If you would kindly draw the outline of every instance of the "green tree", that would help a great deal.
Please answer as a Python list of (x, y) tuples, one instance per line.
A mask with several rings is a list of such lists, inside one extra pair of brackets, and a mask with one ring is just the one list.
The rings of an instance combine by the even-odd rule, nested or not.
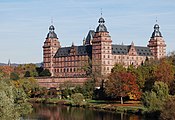
[(16, 111), (15, 107), (14, 100), (15, 99), (13, 95), (13, 90), (12, 86), (7, 85), (2, 79), (0, 82), (0, 112), (1, 110), (0, 115), (0, 119), (3, 120), (10, 119), (8, 120), (12, 119), (16, 119), (18, 118), (20, 114)]
[(16, 80), (20, 79), (18, 74), (14, 72), (13, 71), (10, 75), (10, 79), (15, 80)]
[(147, 91), (142, 94), (142, 99), (141, 99), (143, 104), (148, 110), (152, 112), (159, 111), (161, 110), (165, 100), (169, 97), (168, 91), (169, 93), (168, 86), (166, 83), (160, 82), (155, 82), (155, 83), (151, 91)]
[(114, 64), (116, 65), (112, 68), (111, 72), (123, 72), (127, 71), (125, 67), (121, 64)]
[(15, 120), (19, 119), (20, 116), (27, 114), (31, 111), (31, 106), (27, 101), (26, 95), (22, 88), (16, 88), (11, 82), (11, 80), (1, 80), (0, 83), (0, 112), (1, 110), (0, 115), (0, 119), (3, 120)]
[(36, 80), (37, 79), (31, 78), (22, 78), (24, 79), (20, 79), (19, 82), (19, 87), (22, 88), (23, 88), (23, 89), (27, 95), (28, 97), (35, 96), (35, 94), (38, 90), (39, 86)]
[(62, 97), (67, 98), (68, 98), (73, 94), (73, 90), (75, 87), (75, 86), (71, 81), (68, 81), (64, 82), (64, 83), (59, 85), (60, 89), (62, 92)]

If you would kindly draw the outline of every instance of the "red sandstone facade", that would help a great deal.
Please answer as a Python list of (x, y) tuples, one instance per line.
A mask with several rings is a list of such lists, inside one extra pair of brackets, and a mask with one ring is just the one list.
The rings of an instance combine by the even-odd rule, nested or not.
[(116, 45), (112, 44), (112, 40), (110, 35), (104, 23), (105, 23), (104, 19), (102, 17), (98, 20), (99, 24), (95, 32), (94, 30), (90, 30), (87, 36), (83, 41), (84, 44), (80, 46), (76, 46), (73, 44), (69, 47), (61, 47), (56, 34), (54, 31), (54, 27), (52, 24), (49, 28), (49, 32), (44, 43), (43, 50), (43, 57), (44, 67), (45, 69), (49, 69), (53, 77), (62, 78), (86, 78), (88, 74), (86, 70), (84, 68), (88, 66), (90, 61), (92, 64), (92, 72), (100, 72), (101, 75), (105, 75), (111, 72), (111, 70), (116, 63), (118, 63), (122, 64), (126, 67), (132, 64), (133, 65), (137, 67), (147, 59), (154, 58), (159, 59), (166, 56), (166, 45), (161, 34), (159, 30), (159, 25), (155, 24), (154, 28), (154, 32), (153, 32), (148, 45), (147, 47), (141, 46), (135, 46), (133, 42), (129, 45)]

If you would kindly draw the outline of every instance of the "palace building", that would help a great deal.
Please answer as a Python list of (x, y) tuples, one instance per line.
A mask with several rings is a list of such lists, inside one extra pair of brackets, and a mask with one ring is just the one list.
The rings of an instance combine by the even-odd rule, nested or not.
[(43, 57), (44, 69), (49, 69), (53, 77), (64, 78), (68, 78), (68, 77), (72, 78), (85, 77), (89, 74), (84, 68), (90, 65), (92, 68), (92, 72), (98, 71), (102, 75), (106, 75), (111, 72), (111, 70), (114, 66), (114, 65), (118, 63), (122, 64), (126, 67), (130, 65), (134, 65), (136, 67), (140, 65), (147, 59), (153, 58), (154, 59), (159, 59), (166, 56), (166, 45), (161, 33), (159, 29), (159, 25), (157, 24), (154, 25), (154, 30), (147, 46), (136, 46), (133, 42), (129, 45), (117, 45), (113, 44), (110, 34), (105, 25), (105, 21), (103, 17), (101, 17), (98, 22), (98, 26), (95, 31), (90, 29), (87, 36), (83, 41), (82, 45), (77, 46), (73, 44), (69, 47), (62, 47), (60, 44), (60, 40), (55, 32), (55, 28), (52, 24), (49, 28), (49, 32), (44, 43), (43, 50)]

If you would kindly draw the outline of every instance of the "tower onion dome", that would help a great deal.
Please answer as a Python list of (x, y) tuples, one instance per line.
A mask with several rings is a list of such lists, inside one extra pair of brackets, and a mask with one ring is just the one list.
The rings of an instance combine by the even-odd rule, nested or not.
[(159, 32), (159, 28), (160, 28), (158, 24), (155, 24), (154, 26), (154, 30), (152, 34), (151, 38), (158, 37), (162, 37), (160, 30)]
[(108, 32), (106, 26), (104, 25), (105, 21), (104, 18), (101, 17), (98, 22), (99, 24), (97, 28), (96, 27), (96, 32)]
[(52, 24), (49, 28), (49, 33), (47, 35), (46, 39), (51, 38), (57, 38), (57, 35), (54, 31), (55, 29), (53, 25)]

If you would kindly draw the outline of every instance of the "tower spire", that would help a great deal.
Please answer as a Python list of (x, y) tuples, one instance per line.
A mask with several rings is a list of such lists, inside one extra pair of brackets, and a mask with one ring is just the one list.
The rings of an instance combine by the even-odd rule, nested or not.
[(102, 16), (102, 7), (101, 9), (101, 18)]
[(158, 21), (156, 16), (156, 18), (156, 24)]
[(53, 17), (51, 17), (51, 25), (53, 25)]
[(8, 62), (8, 66), (11, 66), (11, 63), (9, 58)]

